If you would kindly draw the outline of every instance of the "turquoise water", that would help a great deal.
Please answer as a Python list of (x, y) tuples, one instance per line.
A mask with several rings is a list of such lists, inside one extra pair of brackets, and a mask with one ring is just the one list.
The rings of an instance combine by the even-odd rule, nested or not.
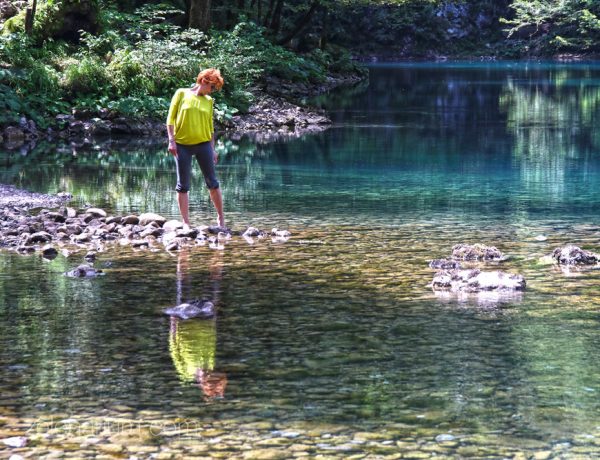
[[(567, 241), (600, 251), (600, 66), (596, 64), (430, 64), (372, 65), (369, 82), (314, 101), (331, 112), (335, 125), (324, 133), (259, 145), (250, 136), (237, 141), (221, 139), (220, 177), (230, 226), (242, 230), (247, 226), (288, 228), (294, 235), (286, 244), (263, 240), (251, 245), (236, 237), (220, 252), (202, 246), (178, 255), (116, 248), (100, 253), (96, 266), (105, 267), (106, 275), (95, 280), (71, 280), (61, 274), (81, 262), (84, 252), (46, 262), (39, 257), (0, 253), (0, 408), (18, 418), (48, 417), (55, 413), (82, 419), (125, 411), (133, 417), (151, 409), (156, 419), (181, 416), (206, 423), (228, 420), (228, 428), (243, 437), (245, 422), (270, 421), (276, 428), (327, 423), (334, 440), (358, 432), (388, 433), (394, 442), (409, 437), (412, 449), (442, 433), (452, 433), (461, 442), (440, 453), (452, 456), (472, 443), (493, 448), (487, 455), (509, 455), (501, 449), (548, 450), (579, 448), (583, 455), (594, 456), (600, 439), (599, 297), (600, 270), (562, 271), (542, 258)], [(41, 192), (69, 191), (76, 206), (92, 203), (117, 214), (151, 211), (176, 219), (173, 166), (162, 141), (81, 148), (42, 146), (22, 157), (18, 152), (0, 152), (0, 181)], [(509, 256), (500, 268), (525, 275), (528, 291), (514, 297), (435, 295), (427, 285), (433, 277), (427, 261), (449, 255), (453, 245), (461, 242), (493, 244)], [(213, 298), (218, 308), (217, 321), (192, 325), (174, 324), (160, 313), (163, 308), (192, 297)], [(192, 218), (197, 225), (215, 219), (206, 193), (198, 180), (192, 194)], [(195, 370), (201, 367), (214, 377), (201, 382)]]

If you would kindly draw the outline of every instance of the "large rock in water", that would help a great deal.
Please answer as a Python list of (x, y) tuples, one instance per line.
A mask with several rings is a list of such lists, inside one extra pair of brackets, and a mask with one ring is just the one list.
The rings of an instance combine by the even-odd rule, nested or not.
[(481, 260), (486, 261), (501, 260), (504, 256), (496, 247), (479, 244), (470, 245), (466, 244), (458, 244), (452, 247), (452, 258), (458, 260)]
[(566, 246), (557, 248), (552, 252), (552, 257), (558, 264), (565, 265), (593, 265), (600, 262), (600, 255), (580, 248), (573, 245), (568, 245)]
[(178, 317), (182, 319), (200, 318), (205, 319), (215, 316), (215, 306), (211, 301), (205, 300), (198, 300), (196, 299), (164, 310), (164, 313), (168, 315)]
[(511, 274), (501, 271), (491, 271), (487, 272), (476, 269), (466, 270), (457, 269), (455, 270), (442, 270), (436, 273), (431, 285), (434, 290), (443, 290), (455, 292), (507, 291), (520, 291), (524, 290), (526, 286), (526, 282), (523, 276), (516, 274)]

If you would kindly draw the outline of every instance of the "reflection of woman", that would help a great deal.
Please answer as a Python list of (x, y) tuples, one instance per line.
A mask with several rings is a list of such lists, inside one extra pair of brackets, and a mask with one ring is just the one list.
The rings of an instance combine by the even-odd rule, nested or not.
[(191, 178), (192, 159), (195, 157), (201, 169), (213, 203), (217, 212), (217, 222), (220, 227), (225, 227), (223, 211), (222, 197), (214, 166), (219, 159), (214, 147), (213, 100), (210, 95), (213, 91), (220, 90), (224, 82), (218, 69), (210, 68), (199, 73), (196, 85), (191, 88), (180, 88), (175, 92), (170, 105), (167, 121), (167, 127), (169, 142), (168, 150), (174, 156), (177, 169), (177, 183), (176, 187), (178, 204), (184, 224), (189, 225), (189, 201), (188, 192), (190, 188)]
[[(205, 320), (192, 320), (182, 321), (175, 317), (171, 317), (169, 344), (170, 353), (178, 373), (182, 381), (187, 382), (196, 381), (207, 398), (223, 397), (227, 383), (227, 378), (224, 373), (215, 371), (216, 339), (216, 318)], [(177, 270), (177, 304), (190, 300), (190, 296), (193, 285), (189, 273), (189, 251), (183, 251), (179, 254)], [(210, 266), (210, 288), (204, 290), (210, 292), (211, 300), (217, 307), (222, 273), (221, 252), (214, 252)]]

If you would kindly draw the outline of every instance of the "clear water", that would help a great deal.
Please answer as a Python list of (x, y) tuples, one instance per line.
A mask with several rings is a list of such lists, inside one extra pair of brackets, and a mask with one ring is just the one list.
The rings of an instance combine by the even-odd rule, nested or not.
[[(98, 268), (110, 262), (104, 277), (91, 280), (70, 280), (61, 274), (81, 262), (83, 253), (46, 262), (39, 257), (0, 252), (0, 409), (21, 419), (63, 414), (82, 418), (118, 413), (124, 405), (132, 416), (152, 410), (157, 418), (181, 416), (204, 422), (228, 420), (230, 430), (241, 433), (247, 421), (270, 421), (277, 427), (326, 423), (345, 434), (366, 431), (395, 433), (392, 438), (430, 439), (443, 432), (498, 448), (546, 448), (600, 445), (600, 338), (598, 333), (600, 270), (563, 271), (542, 259), (567, 241), (600, 252), (600, 65), (594, 64), (560, 65), (542, 63), (460, 64), (373, 65), (369, 83), (315, 101), (331, 111), (335, 125), (324, 133), (268, 144), (256, 144), (250, 139), (222, 140), (219, 173), (231, 227), (287, 228), (295, 235), (286, 243), (233, 239), (222, 252), (200, 247), (178, 255), (116, 248), (99, 254)], [(162, 143), (131, 143), (85, 151), (45, 145), (28, 154), (0, 152), (0, 181), (42, 192), (70, 191), (77, 206), (92, 203), (117, 214), (153, 211), (176, 219), (173, 165)], [(495, 245), (510, 257), (500, 268), (526, 276), (527, 292), (514, 297), (435, 295), (427, 285), (433, 277), (427, 261), (449, 255), (453, 245), (461, 242)], [(160, 311), (184, 298), (212, 298), (219, 308), (216, 321), (189, 326), (171, 323)], [(199, 225), (215, 218), (199, 179), (192, 193), (192, 219)], [(202, 389), (195, 369), (204, 367), (213, 377)]]

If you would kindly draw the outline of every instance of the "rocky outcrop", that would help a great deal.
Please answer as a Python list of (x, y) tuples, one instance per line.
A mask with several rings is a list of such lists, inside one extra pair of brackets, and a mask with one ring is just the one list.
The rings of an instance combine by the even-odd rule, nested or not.
[(459, 269), (453, 270), (442, 270), (437, 272), (434, 276), (431, 286), (434, 290), (457, 292), (505, 291), (523, 291), (526, 286), (526, 282), (523, 276), (516, 274), (511, 274), (501, 271), (483, 271), (476, 269), (465, 270)]
[(324, 112), (320, 111), (312, 110), (297, 106), (283, 100), (279, 100), (268, 96), (262, 96), (250, 108), (247, 114), (233, 116), (231, 120), (227, 125), (226, 129), (241, 131), (254, 131), (266, 129), (275, 129), (282, 128), (288, 131), (305, 128), (316, 125), (329, 125), (331, 121)]
[(552, 256), (556, 263), (563, 265), (594, 265), (600, 263), (600, 255), (580, 248), (573, 245), (568, 245), (566, 246), (557, 248), (553, 251)]

